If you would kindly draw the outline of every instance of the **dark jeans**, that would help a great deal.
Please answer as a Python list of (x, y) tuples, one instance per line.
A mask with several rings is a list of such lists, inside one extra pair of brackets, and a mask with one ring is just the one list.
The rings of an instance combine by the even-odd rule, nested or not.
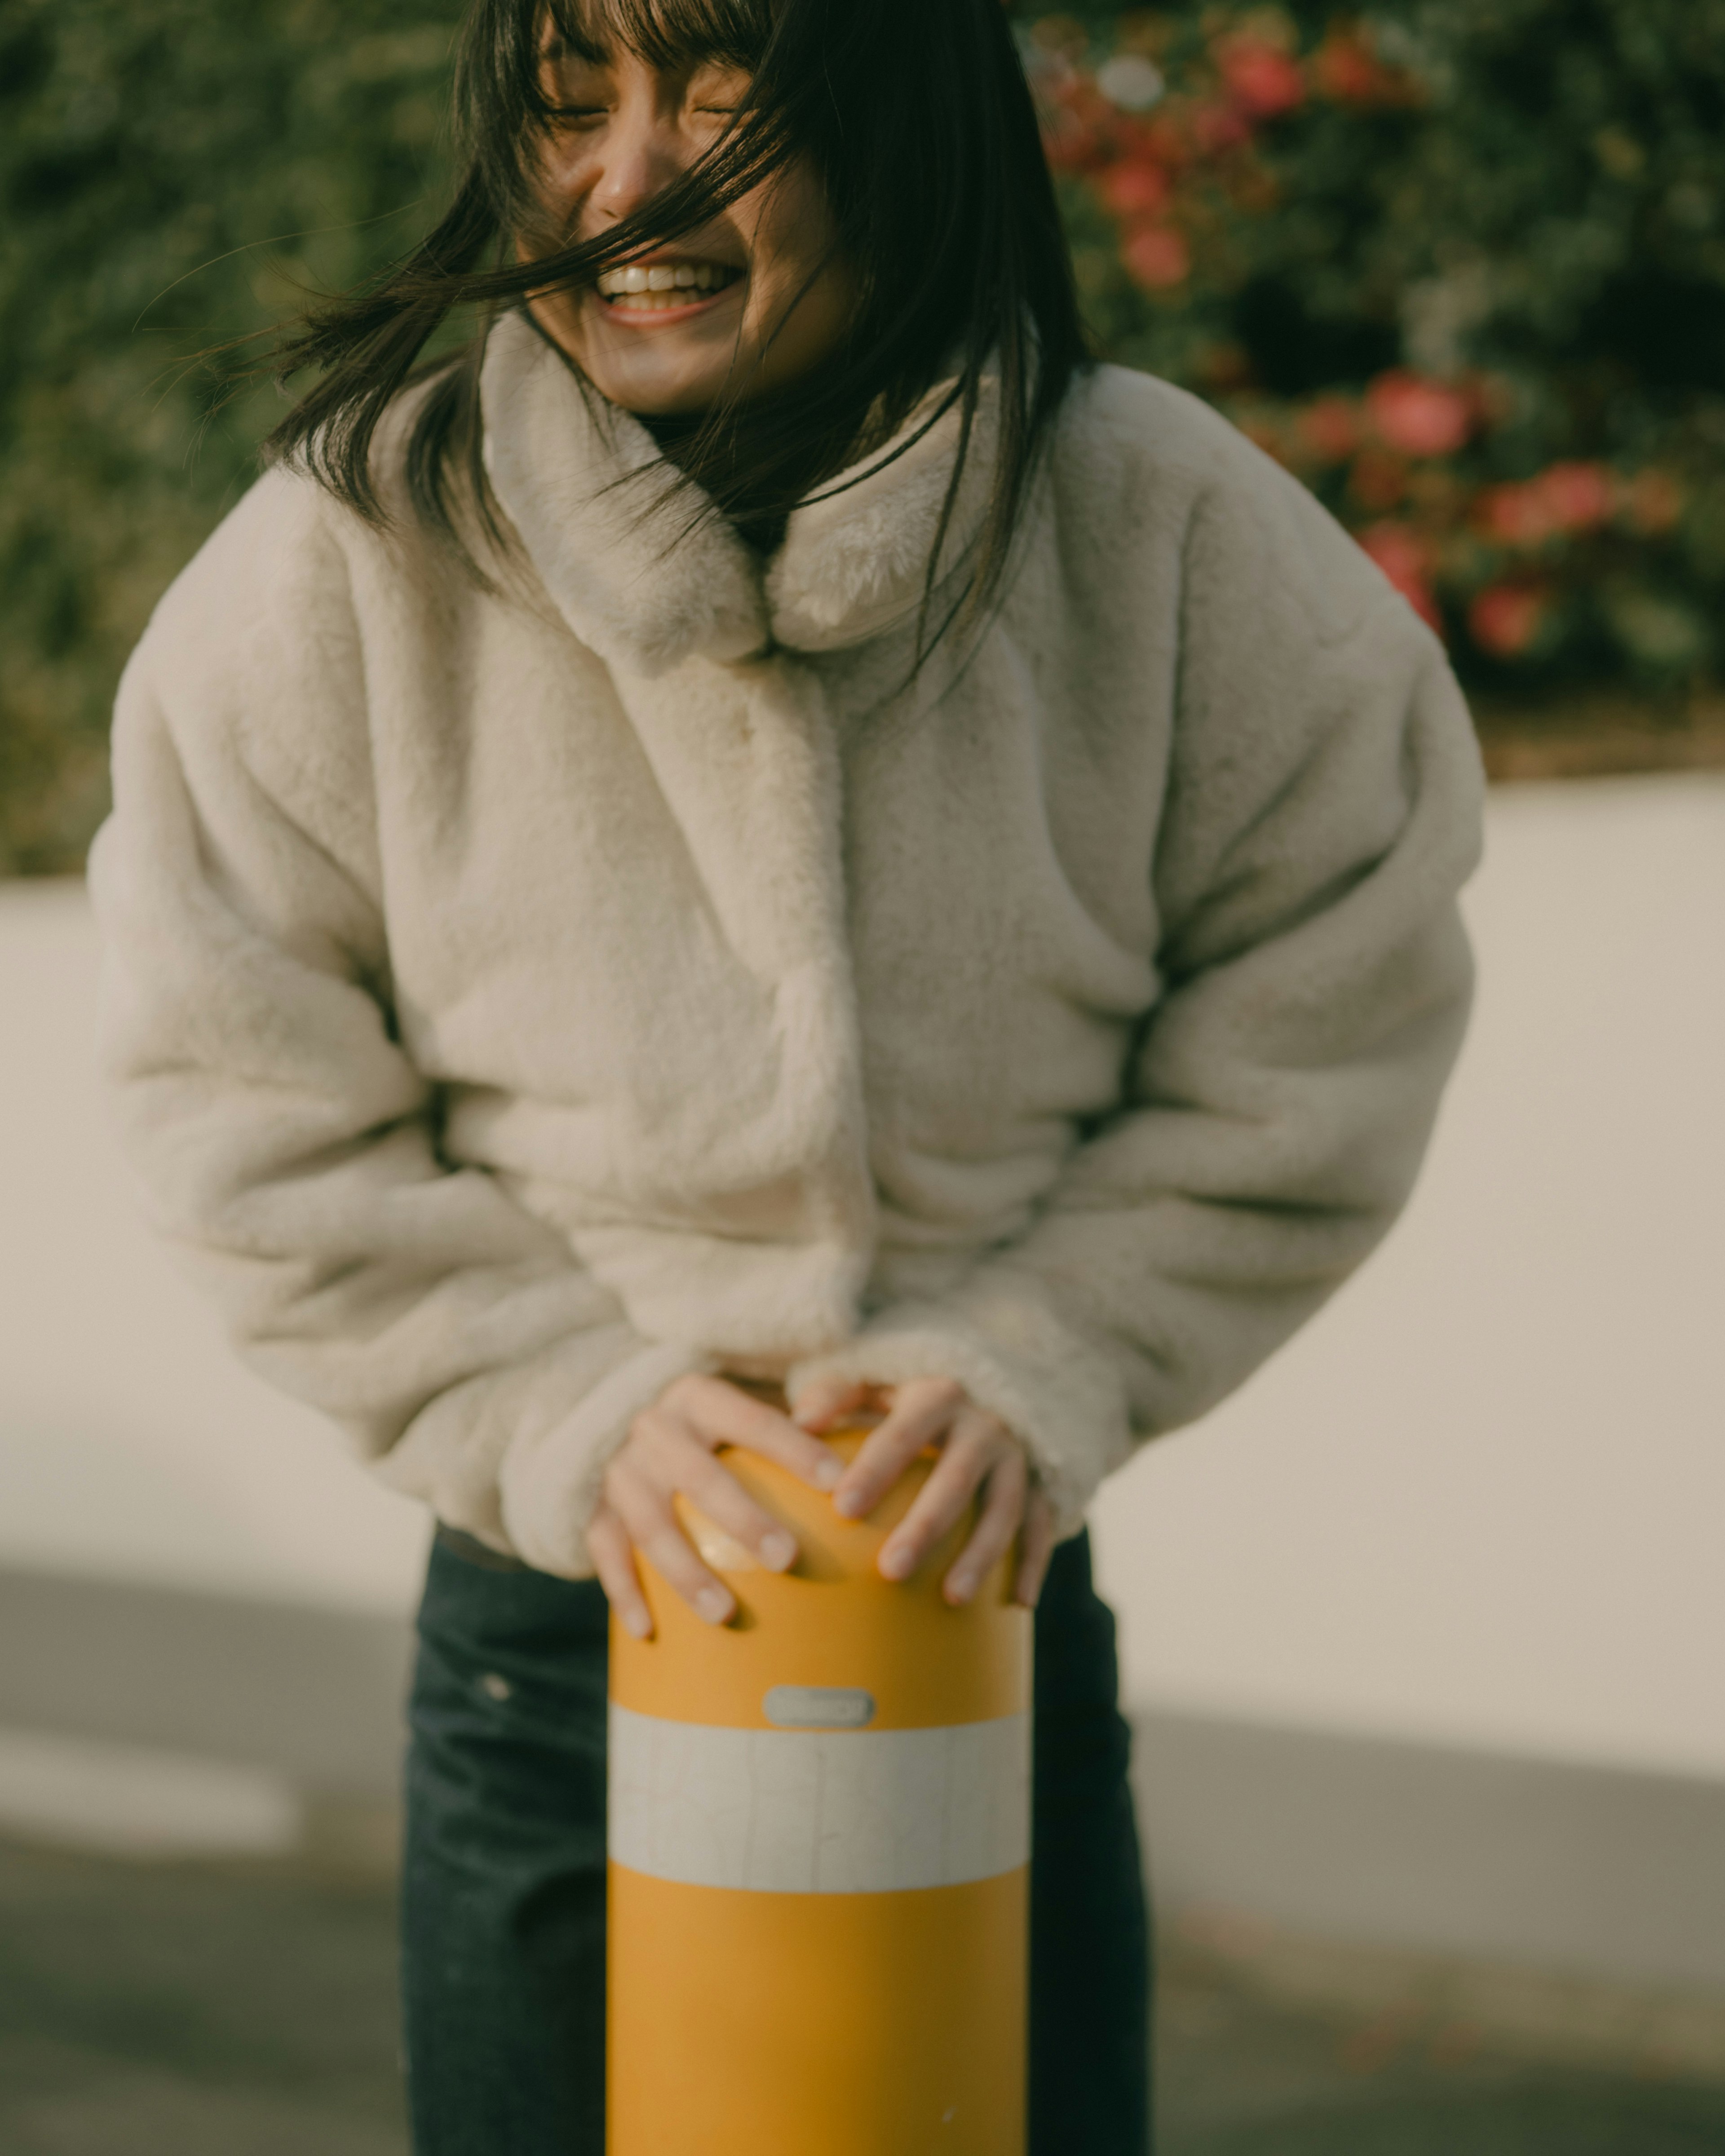
[[(410, 1710), (403, 1932), (408, 2077), (416, 2156), (602, 2156), (603, 2146), (607, 1609), (598, 1585), (484, 1565), (435, 1545), (419, 1620), (420, 1647)], [(1029, 2098), (1031, 2156), (1145, 2156), (1148, 2148), (1149, 1935), (1127, 1771), (1129, 1731), (1117, 1711), (1113, 1617), (1092, 1589), (1087, 1536), (1057, 1550), (1036, 1619)]]

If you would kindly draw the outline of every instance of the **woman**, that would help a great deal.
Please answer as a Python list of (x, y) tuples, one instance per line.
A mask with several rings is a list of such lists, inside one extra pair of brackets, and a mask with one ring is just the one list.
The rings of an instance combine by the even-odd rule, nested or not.
[[(436, 1512), (409, 1764), (406, 1989), (417, 2148), (526, 2156), (602, 2146), (604, 1596), (639, 1631), (639, 1550), (714, 1624), (732, 1601), (675, 1524), (679, 1491), (775, 1568), (796, 1552), (715, 1456), (724, 1444), (765, 1453), (860, 1513), (930, 1445), (940, 1465), (881, 1563), (901, 1577), (973, 1502), (978, 1522), (945, 1586), (960, 1601), (1016, 1538), (1018, 1594), (1038, 1607), (1031, 2146), (1106, 2156), (1147, 2148), (1147, 1949), (1108, 1614), (1090, 1589), (1083, 1507), (1138, 1443), (1204, 1413), (1308, 1317), (1382, 1235), (1407, 1195), (1464, 1023), (1470, 973), (1454, 898), (1475, 857), (1480, 782), (1466, 717), (1434, 639), (1317, 505), (1211, 413), (1164, 384), (1086, 364), (1029, 95), (996, 0), (478, 0), (461, 46), (466, 179), (439, 232), (380, 286), (317, 317), (290, 353), (326, 371), (275, 440), (276, 462), (164, 600), (125, 681), (116, 741), (116, 809), (92, 864), (111, 949), (105, 1034), (131, 1146), (162, 1219), (264, 1373), (336, 1416), (385, 1479)], [(863, 1404), (886, 1416), (845, 1472), (819, 1435)], [(465, 349), (410, 372), (456, 304), (481, 310)]]

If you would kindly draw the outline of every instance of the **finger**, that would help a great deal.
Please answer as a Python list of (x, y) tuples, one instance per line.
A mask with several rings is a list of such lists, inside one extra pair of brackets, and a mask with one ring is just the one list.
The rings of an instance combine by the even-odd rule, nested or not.
[(680, 1487), (707, 1521), (752, 1554), (770, 1570), (783, 1573), (795, 1563), (798, 1552), (798, 1542), (782, 1522), (757, 1502), (724, 1464), (703, 1450), (699, 1467), (692, 1469)]
[(896, 1389), (890, 1414), (865, 1439), (834, 1491), (834, 1506), (845, 1517), (862, 1517), (870, 1512), (924, 1449), (945, 1437), (955, 1418), (969, 1404), (962, 1387), (949, 1379), (916, 1380)]
[(716, 1625), (726, 1623), (735, 1610), (735, 1600), (728, 1588), (702, 1561), (677, 1522), (666, 1496), (640, 1476), (619, 1476), (614, 1471), (610, 1498), (636, 1550), (649, 1560), (666, 1582), (705, 1622)]
[(619, 1517), (603, 1502), (595, 1512), (586, 1534), (586, 1544), (608, 1600), (625, 1630), (639, 1640), (650, 1638), (653, 1630), (650, 1610), (640, 1587), (629, 1535)]
[[(686, 1406), (664, 1400), (638, 1419), (629, 1448), (615, 1457), (607, 1479), (607, 1493), (621, 1500), (624, 1488), (612, 1489), (615, 1479), (625, 1488), (630, 1476), (638, 1477), (666, 1506), (679, 1493), (689, 1498), (708, 1521), (772, 1571), (785, 1571), (797, 1560), (798, 1543), (781, 1521), (754, 1499), (715, 1454), (688, 1418)], [(697, 1532), (696, 1548), (711, 1563), (722, 1564), (725, 1558), (702, 1546)]]
[(1023, 1605), (1034, 1609), (1039, 1601), (1055, 1543), (1055, 1521), (1052, 1504), (1043, 1491), (1033, 1491), (1025, 1512), (1021, 1557), (1014, 1598)]
[(709, 1450), (724, 1443), (737, 1445), (778, 1463), (811, 1487), (824, 1491), (834, 1490), (843, 1473), (843, 1463), (833, 1450), (777, 1409), (718, 1378), (695, 1377), (682, 1380), (666, 1394), (662, 1405), (673, 1409), (698, 1435)]
[(1011, 1459), (1022, 1456), (997, 1419), (967, 1404), (952, 1425), (937, 1463), (903, 1519), (884, 1544), (879, 1559), (880, 1570), (889, 1578), (906, 1578), (922, 1561), (931, 1547), (961, 1517), (997, 1465), (1009, 1473)]
[(870, 1404), (875, 1389), (862, 1382), (833, 1377), (816, 1377), (800, 1389), (793, 1403), (793, 1419), (798, 1426), (811, 1433), (823, 1433)]
[(947, 1575), (942, 1589), (947, 1603), (959, 1606), (973, 1599), (995, 1564), (1009, 1551), (1025, 1518), (1029, 1472), (1023, 1454), (1014, 1443), (1009, 1457), (1003, 1459), (988, 1480), (987, 1493), (973, 1532)]

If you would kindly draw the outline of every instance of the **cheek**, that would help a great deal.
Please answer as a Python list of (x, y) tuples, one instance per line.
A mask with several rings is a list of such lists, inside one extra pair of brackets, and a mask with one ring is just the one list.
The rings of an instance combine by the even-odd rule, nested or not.
[(814, 270), (830, 249), (835, 229), (824, 191), (812, 174), (795, 167), (774, 186), (746, 199), (738, 208), (756, 280), (777, 290), (802, 283)]
[(542, 253), (567, 242), (576, 210), (589, 187), (588, 158), (578, 148), (565, 149), (554, 142), (547, 146), (529, 177), (526, 202), (517, 237), (521, 249), (527, 254)]

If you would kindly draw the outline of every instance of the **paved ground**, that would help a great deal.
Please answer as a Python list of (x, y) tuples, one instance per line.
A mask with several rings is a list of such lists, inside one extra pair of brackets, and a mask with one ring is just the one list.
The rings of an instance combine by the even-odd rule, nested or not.
[[(405, 2156), (394, 2051), (392, 1897), (375, 1879), (326, 1876), (295, 1866), (142, 1865), (0, 1845), (0, 2148), (9, 2156)], [(1725, 2088), (1597, 2075), (1501, 2059), (1386, 2015), (1330, 2016), (1274, 2007), (1220, 1964), (1187, 1947), (1177, 1951), (1163, 1989), (1162, 2156), (1725, 2156)]]

